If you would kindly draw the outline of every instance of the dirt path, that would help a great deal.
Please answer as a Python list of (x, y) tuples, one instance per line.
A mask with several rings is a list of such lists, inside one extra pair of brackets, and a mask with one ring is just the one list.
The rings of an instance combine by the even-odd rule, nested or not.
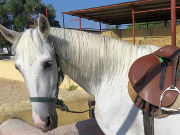
[[(19, 81), (9, 80), (1, 78), (0, 79), (0, 123), (10, 118), (18, 118), (32, 124), (32, 118), (31, 105), (29, 101), (29, 95), (25, 83)], [(95, 99), (86, 92), (87, 91), (81, 90), (77, 90), (69, 91), (65, 89), (60, 89), (59, 95), (59, 99), (62, 99), (71, 110), (83, 111), (88, 109), (88, 100), (92, 100)], [(61, 110), (57, 110), (58, 118), (59, 116), (58, 125), (60, 126), (79, 121), (85, 120), (89, 118), (89, 113), (78, 114), (74, 114), (60, 111)]]
[(27, 101), (29, 97), (29, 94), (27, 89), (25, 85), (25, 83), (18, 81), (10, 80), (2, 78), (0, 78), (0, 105), (3, 104), (12, 103), (22, 101)]
[[(0, 105), (3, 104), (9, 104), (21, 101), (25, 101), (29, 100), (29, 95), (28, 91), (24, 82), (17, 81), (13, 80), (3, 79), (5, 78), (0, 78)], [(59, 98), (63, 99), (64, 101), (69, 102), (88, 99), (93, 99), (93, 97), (88, 94), (88, 93), (83, 90), (77, 90), (69, 91), (65, 89), (61, 89), (59, 93)]]

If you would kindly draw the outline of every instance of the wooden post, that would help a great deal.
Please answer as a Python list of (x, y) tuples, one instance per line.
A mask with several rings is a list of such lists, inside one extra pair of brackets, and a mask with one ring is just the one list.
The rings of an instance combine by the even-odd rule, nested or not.
[(149, 27), (149, 22), (147, 22), (147, 30)]
[(46, 16), (48, 19), (48, 11), (46, 7)]
[(171, 0), (171, 39), (172, 45), (176, 46), (176, 0)]
[(133, 43), (135, 46), (135, 13), (133, 8), (132, 11), (132, 18), (133, 30)]
[(81, 18), (79, 16), (79, 28), (81, 32)]
[(100, 27), (100, 33), (101, 31), (101, 22), (99, 23)]
[(64, 17), (64, 13), (62, 13), (63, 23), (63, 28), (65, 28), (65, 24)]

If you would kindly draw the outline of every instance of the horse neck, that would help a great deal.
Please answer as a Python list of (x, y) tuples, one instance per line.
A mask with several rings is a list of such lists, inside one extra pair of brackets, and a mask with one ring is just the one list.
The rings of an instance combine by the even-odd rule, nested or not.
[(74, 30), (61, 29), (53, 28), (50, 33), (50, 36), (53, 40), (54, 44), (57, 48), (60, 54), (71, 59), (67, 61), (62, 59), (60, 61), (63, 72), (69, 76), (73, 80), (77, 83), (89, 93), (96, 96), (98, 92), (104, 85), (111, 84), (113, 80), (120, 76), (125, 72), (128, 72), (130, 66), (134, 60), (143, 55), (147, 54), (146, 49), (142, 49), (142, 50), (138, 52), (138, 46), (133, 46), (127, 43), (107, 37), (96, 34), (87, 33)]

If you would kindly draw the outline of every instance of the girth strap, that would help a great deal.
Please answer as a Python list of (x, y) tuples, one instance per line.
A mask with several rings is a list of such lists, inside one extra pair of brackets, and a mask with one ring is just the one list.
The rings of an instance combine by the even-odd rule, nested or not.
[[(176, 85), (176, 77), (177, 67), (178, 63), (179, 55), (176, 55), (174, 59), (173, 60), (173, 65), (171, 79), (171, 83), (170, 88), (174, 88)], [(164, 86), (165, 72), (166, 72), (167, 62), (169, 60), (165, 60), (164, 58), (162, 65), (162, 69), (160, 78), (160, 82), (159, 86), (160, 90), (162, 90)]]
[(143, 117), (144, 131), (145, 135), (154, 135), (154, 117), (145, 112), (143, 112)]
[(173, 66), (171, 80), (171, 86), (169, 87), (174, 88), (176, 85), (176, 75), (178, 62), (179, 55), (176, 55), (173, 61)]

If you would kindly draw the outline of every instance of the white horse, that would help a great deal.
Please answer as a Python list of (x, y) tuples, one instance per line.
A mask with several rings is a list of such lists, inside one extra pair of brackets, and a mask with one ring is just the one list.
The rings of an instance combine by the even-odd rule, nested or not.
[[(114, 39), (100, 35), (73, 30), (58, 28), (50, 28), (48, 21), (44, 15), (39, 15), (38, 28), (26, 30), (24, 33), (18, 33), (7, 29), (0, 25), (0, 31), (10, 42), (14, 44), (13, 46), (15, 53), (15, 65), (22, 74), (27, 85), (31, 97), (53, 97), (56, 90), (57, 90), (58, 74), (58, 68), (52, 45), (56, 48), (58, 53), (65, 57), (71, 58), (71, 60), (65, 60), (59, 57), (59, 61), (62, 71), (70, 77), (88, 92), (95, 97), (96, 104), (95, 107), (95, 116), (98, 123), (103, 132), (108, 135), (144, 135), (143, 120), (143, 116), (141, 111), (135, 107), (128, 94), (128, 72), (131, 65), (136, 59), (142, 56), (153, 52), (159, 48), (155, 46), (136, 46)], [(35, 125), (44, 130), (51, 130), (57, 126), (57, 115), (55, 109), (55, 105), (51, 103), (32, 102), (33, 114), (33, 118)], [(172, 115), (162, 119), (155, 119), (155, 135), (180, 135), (180, 115)], [(62, 79), (60, 79), (61, 84)]]

